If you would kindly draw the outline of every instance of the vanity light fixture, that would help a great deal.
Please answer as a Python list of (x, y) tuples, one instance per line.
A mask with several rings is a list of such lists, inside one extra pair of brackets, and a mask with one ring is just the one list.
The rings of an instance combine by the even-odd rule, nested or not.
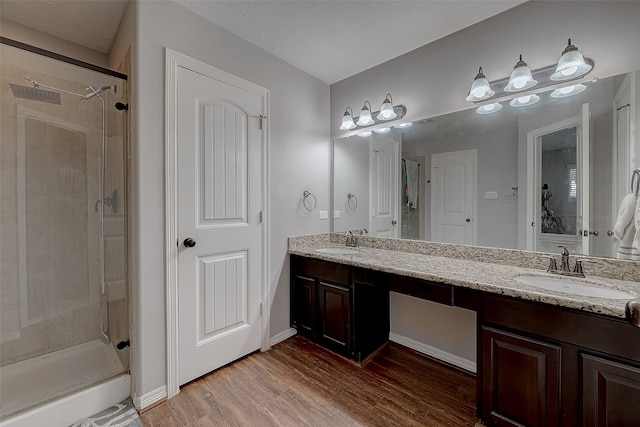
[(481, 106), (476, 109), (476, 113), (485, 115), (495, 113), (501, 110), (503, 106), (499, 103), (494, 103), (492, 104), (488, 104)]
[(568, 46), (563, 50), (562, 55), (558, 63), (555, 72), (550, 77), (551, 80), (556, 81), (564, 81), (582, 76), (588, 73), (592, 68), (592, 64), (587, 63), (581, 53), (579, 52), (577, 47), (571, 43), (571, 39), (568, 39)]
[(347, 107), (344, 114), (342, 119), (342, 123), (339, 129), (342, 130), (351, 130), (357, 127), (353, 120), (352, 113), (352, 109), (349, 107)]
[(394, 110), (392, 102), (392, 97), (388, 92), (383, 102), (379, 113), (376, 118), (379, 120), (389, 120), (396, 119), (397, 115)]
[[(359, 126), (366, 126), (374, 124), (375, 122), (371, 116), (371, 105), (369, 101), (365, 101), (363, 106), (359, 117), (357, 122), (355, 123)], [(368, 108), (367, 104), (369, 104)]]
[(485, 100), (492, 97), (495, 93), (490, 87), (489, 81), (488, 81), (483, 73), (482, 67), (479, 67), (479, 70), (472, 84), (467, 97), (466, 98), (467, 101), (474, 102)]
[(393, 126), (396, 128), (407, 128), (411, 126), (412, 126), (412, 122), (406, 122)]
[(368, 137), (372, 135), (372, 132), (370, 131), (367, 131), (363, 132), (357, 135), (360, 137)]
[(573, 85), (556, 89), (549, 95), (553, 98), (563, 98), (571, 96), (578, 94), (582, 92), (586, 89), (586, 86), (582, 84)]
[(507, 85), (504, 89), (505, 92), (516, 92), (525, 90), (530, 88), (534, 86), (538, 83), (535, 79), (533, 79), (531, 71), (527, 65), (527, 63), (523, 61), (521, 54), (519, 60), (514, 67), (514, 69), (511, 74)]
[(388, 127), (384, 127), (376, 129), (373, 131), (376, 133), (382, 134), (390, 132), (392, 130)]
[(517, 98), (514, 99), (510, 101), (510, 105), (514, 107), (523, 107), (532, 105), (536, 103), (540, 100), (539, 96), (535, 94), (530, 94), (532, 95), (527, 95)]

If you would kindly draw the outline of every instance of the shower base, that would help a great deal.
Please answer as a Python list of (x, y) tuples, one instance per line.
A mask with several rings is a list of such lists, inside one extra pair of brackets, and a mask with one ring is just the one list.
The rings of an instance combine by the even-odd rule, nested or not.
[(13, 364), (0, 367), (0, 413), (4, 422), (7, 417), (47, 401), (65, 396), (77, 391), (82, 390), (111, 378), (125, 371), (113, 346), (105, 344), (98, 340), (88, 342), (22, 361)]

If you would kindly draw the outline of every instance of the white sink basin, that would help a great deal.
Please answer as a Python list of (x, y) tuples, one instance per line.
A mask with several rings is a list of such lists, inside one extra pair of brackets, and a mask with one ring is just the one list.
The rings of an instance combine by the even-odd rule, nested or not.
[(328, 248), (324, 248), (316, 249), (316, 252), (335, 255), (352, 255), (362, 253), (357, 249), (350, 248), (344, 247), (326, 247)]
[(556, 278), (535, 276), (520, 276), (515, 278), (516, 281), (533, 287), (570, 294), (583, 296), (616, 299), (632, 299), (637, 296), (625, 292), (582, 282), (573, 279), (561, 277)]

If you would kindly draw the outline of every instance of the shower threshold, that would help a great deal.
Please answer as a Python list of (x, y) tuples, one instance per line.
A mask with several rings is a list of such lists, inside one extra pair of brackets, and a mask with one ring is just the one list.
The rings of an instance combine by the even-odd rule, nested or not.
[(2, 399), (0, 405), (0, 413), (4, 418), (49, 400), (65, 396), (76, 391), (81, 390), (113, 377), (125, 371), (123, 366), (113, 346), (105, 344), (99, 340), (95, 340), (8, 365), (0, 367), (0, 395)]

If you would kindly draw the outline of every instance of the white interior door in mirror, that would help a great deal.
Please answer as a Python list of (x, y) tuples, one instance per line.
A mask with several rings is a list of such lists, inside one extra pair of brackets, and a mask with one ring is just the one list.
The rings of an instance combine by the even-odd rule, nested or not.
[(559, 245), (567, 246), (571, 252), (590, 254), (590, 236), (594, 236), (590, 227), (589, 204), (589, 134), (589, 106), (585, 103), (577, 116), (536, 129), (528, 133), (528, 188), (527, 213), (530, 229), (527, 235), (527, 249), (548, 252), (556, 252)]
[(475, 209), (476, 199), (477, 149), (445, 153), (434, 154), (431, 161), (432, 175), (431, 223), (432, 241), (457, 244), (476, 244), (476, 220)]
[(399, 195), (400, 182), (399, 165), (400, 142), (387, 136), (373, 134), (370, 140), (371, 148), (370, 157), (371, 161), (370, 170), (370, 187), (371, 215), (369, 228), (372, 236), (377, 237), (396, 238), (400, 229), (399, 218), (399, 208), (400, 204)]

